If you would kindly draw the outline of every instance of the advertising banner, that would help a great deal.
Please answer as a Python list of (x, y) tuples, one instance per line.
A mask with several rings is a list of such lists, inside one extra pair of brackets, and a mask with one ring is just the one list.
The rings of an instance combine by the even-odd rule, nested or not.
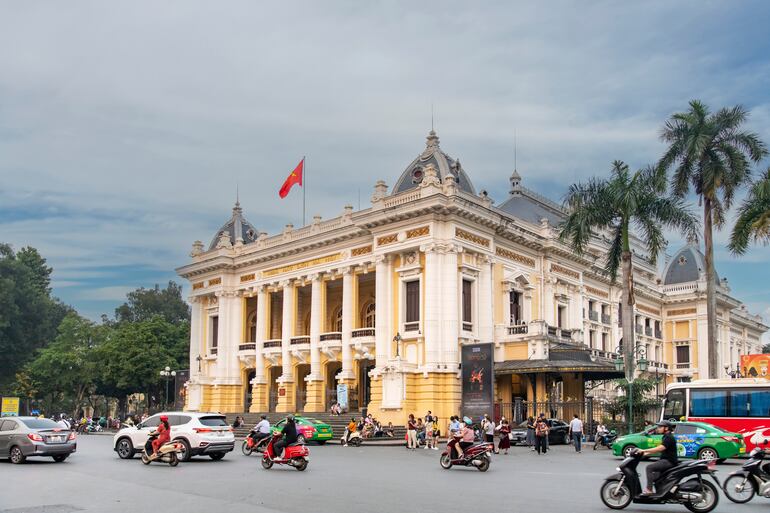
[(3, 397), (2, 400), (0, 410), (0, 416), (4, 417), (7, 416), (19, 416), (19, 407), (20, 401), (18, 397)]
[(485, 414), (494, 415), (494, 345), (490, 343), (483, 344), (467, 345), (462, 346), (461, 361), (462, 373), (462, 415), (471, 417), (475, 421)]
[(337, 401), (340, 407), (343, 411), (347, 411), (348, 405), (348, 384), (337, 384)]
[(768, 368), (770, 365), (770, 354), (754, 354), (750, 355), (741, 355), (741, 375), (744, 377), (752, 378), (750, 377), (759, 378), (770, 379), (768, 372)]
[(186, 395), (187, 390), (185, 386), (190, 377), (190, 370), (180, 370), (176, 372), (174, 387), (174, 396), (172, 405), (174, 410), (183, 410), (185, 405)]

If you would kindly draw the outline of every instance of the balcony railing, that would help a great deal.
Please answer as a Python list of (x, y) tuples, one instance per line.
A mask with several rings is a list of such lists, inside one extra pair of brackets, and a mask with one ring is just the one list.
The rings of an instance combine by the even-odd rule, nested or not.
[(272, 340), (268, 340), (264, 342), (263, 347), (263, 348), (267, 349), (268, 348), (280, 348), (283, 342), (279, 339), (274, 339)]
[(643, 332), (643, 326), (637, 324), (635, 327), (635, 332), (638, 334), (642, 334)]
[(324, 333), (320, 335), (320, 341), (341, 341), (342, 339), (342, 333), (340, 332), (327, 332), (329, 333)]
[(419, 331), (419, 321), (415, 322), (408, 322), (404, 324), (404, 331), (407, 332), (412, 332)]
[(210, 354), (213, 355), (217, 355), (218, 353), (218, 348), (216, 347), (211, 347), (209, 351)]
[(655, 330), (655, 338), (660, 339), (662, 339), (662, 331), (658, 330)]
[(252, 351), (256, 349), (256, 344), (252, 342), (253, 343), (248, 343), (240, 344), (239, 347), (239, 351)]
[(653, 333), (653, 331), (652, 327), (645, 327), (645, 329), (644, 331), (646, 336), (652, 337)]
[(512, 325), (507, 327), (507, 335), (519, 335), (528, 333), (528, 324), (519, 324), (517, 325)]
[(304, 336), (300, 336), (292, 337), (290, 340), (290, 345), (296, 345), (309, 344), (310, 342), (310, 338), (309, 336), (303, 335)]
[(683, 363), (676, 363), (675, 366), (676, 369), (689, 369), (691, 364), (689, 363), (691, 362), (687, 362)]
[(362, 328), (353, 330), (351, 334), (352, 338), (373, 337), (375, 336), (375, 328)]
[(462, 326), (463, 331), (473, 331), (473, 325), (471, 322), (467, 322), (463, 321)]
[(589, 319), (592, 321), (598, 322), (599, 317), (599, 313), (597, 311), (593, 310), (589, 310), (588, 315), (589, 313)]
[(601, 317), (602, 323), (606, 325), (610, 325), (611, 323), (611, 316), (608, 314), (601, 314)]

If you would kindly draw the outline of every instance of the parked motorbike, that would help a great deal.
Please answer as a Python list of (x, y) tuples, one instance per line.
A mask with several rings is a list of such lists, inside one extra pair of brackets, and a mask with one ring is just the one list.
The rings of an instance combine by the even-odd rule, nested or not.
[(617, 438), (617, 434), (615, 430), (610, 430), (612, 431), (606, 432), (602, 435), (597, 435), (595, 441), (593, 448), (594, 451), (601, 446), (611, 449), (614, 442)]
[(723, 488), (726, 496), (732, 501), (740, 504), (748, 502), (756, 495), (770, 498), (770, 463), (762, 464), (766, 455), (766, 447), (769, 441), (765, 440), (763, 444), (765, 448), (757, 447), (751, 451), (749, 460), (742, 465), (741, 469), (730, 474), (725, 481)]
[(347, 444), (354, 447), (358, 447), (362, 445), (363, 441), (363, 437), (359, 431), (355, 431), (348, 435), (343, 434), (340, 440), (342, 445)]
[(458, 442), (457, 438), (451, 438), (448, 442), (445, 451), (441, 454), (440, 463), (443, 469), (449, 469), (454, 465), (474, 467), (483, 472), (488, 471), (491, 461), (491, 459), (488, 453), (492, 450), (486, 442), (475, 443), (465, 449), (461, 459), (455, 447)]
[(299, 471), (305, 471), (309, 462), (309, 450), (303, 443), (298, 442), (285, 446), (281, 457), (276, 457), (274, 447), (274, 445), (283, 435), (279, 432), (270, 437), (264, 452), (261, 463), (264, 469), (270, 469), (275, 464), (292, 466)]
[(141, 460), (143, 464), (148, 465), (154, 461), (160, 461), (166, 463), (173, 467), (177, 466), (179, 462), (178, 454), (184, 450), (181, 443), (174, 441), (167, 442), (160, 447), (157, 452), (153, 452), (152, 443), (158, 436), (157, 432), (152, 432), (148, 438), (141, 456)]
[[(672, 503), (681, 504), (694, 513), (707, 513), (717, 506), (719, 497), (718, 493), (719, 483), (715, 475), (716, 461), (706, 461), (700, 460), (684, 462), (664, 472), (655, 483), (655, 493), (650, 495), (642, 494), (643, 489), (636, 469), (643, 457), (641, 451), (637, 451), (625, 458), (617, 469), (617, 473), (606, 478), (600, 492), (602, 502), (611, 509), (623, 509), (632, 503), (645, 504), (657, 504)], [(716, 486), (703, 478), (707, 475), (716, 482)]]
[(270, 439), (270, 435), (260, 438), (256, 438), (256, 432), (252, 429), (249, 434), (246, 438), (242, 443), (242, 451), (244, 455), (249, 456), (255, 451), (259, 453), (263, 453)]

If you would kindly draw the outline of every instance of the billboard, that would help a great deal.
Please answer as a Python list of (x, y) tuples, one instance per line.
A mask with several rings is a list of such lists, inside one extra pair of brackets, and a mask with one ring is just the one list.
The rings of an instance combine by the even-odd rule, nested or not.
[(494, 346), (491, 342), (482, 344), (464, 345), (461, 353), (462, 397), (462, 415), (471, 417), (476, 420), (485, 414), (494, 415)]
[(172, 403), (172, 408), (175, 410), (182, 410), (185, 406), (186, 394), (187, 390), (185, 385), (190, 378), (190, 370), (180, 370), (176, 372), (174, 387), (174, 395)]
[(753, 354), (751, 355), (741, 355), (741, 375), (744, 377), (750, 377), (770, 379), (768, 368), (770, 365), (770, 354)]
[(3, 397), (2, 399), (0, 411), (0, 416), (19, 416), (19, 405), (20, 401), (18, 397)]

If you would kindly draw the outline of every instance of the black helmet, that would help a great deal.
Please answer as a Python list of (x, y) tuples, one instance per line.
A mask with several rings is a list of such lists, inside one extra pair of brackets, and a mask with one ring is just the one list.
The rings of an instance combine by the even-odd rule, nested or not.
[(670, 430), (674, 428), (674, 424), (671, 422), (667, 420), (662, 420), (656, 424), (656, 426), (663, 427), (664, 427)]
[(293, 414), (289, 414), (287, 417), (287, 420), (293, 422), (295, 419)]
[(259, 416), (261, 417), (260, 418), (264, 420), (265, 419), (268, 417), (264, 414), (263, 414)]

